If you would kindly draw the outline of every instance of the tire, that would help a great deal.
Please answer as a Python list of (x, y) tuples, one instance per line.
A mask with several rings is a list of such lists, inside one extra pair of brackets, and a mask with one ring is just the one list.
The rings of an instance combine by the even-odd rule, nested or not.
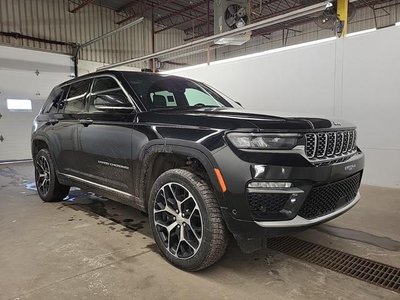
[(60, 184), (57, 177), (53, 160), (51, 158), (49, 151), (46, 149), (41, 149), (37, 154), (34, 160), (35, 172), (35, 181), (38, 193), (40, 197), (43, 201), (48, 202), (60, 201), (64, 199), (69, 193), (70, 187)]
[(156, 243), (162, 254), (170, 263), (179, 268), (188, 271), (197, 271), (208, 267), (215, 263), (224, 255), (228, 242), (228, 235), (215, 194), (206, 182), (196, 175), (187, 170), (179, 169), (173, 169), (167, 171), (158, 177), (151, 190), (148, 209), (151, 228)]

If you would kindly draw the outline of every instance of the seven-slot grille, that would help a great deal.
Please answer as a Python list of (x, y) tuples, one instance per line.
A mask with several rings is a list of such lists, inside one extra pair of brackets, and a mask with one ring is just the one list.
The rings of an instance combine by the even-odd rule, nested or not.
[(355, 152), (356, 148), (356, 130), (348, 130), (346, 131), (335, 131), (329, 132), (309, 133), (305, 134), (306, 142), (306, 154), (308, 158), (313, 159), (321, 159), (332, 158), (350, 154)]

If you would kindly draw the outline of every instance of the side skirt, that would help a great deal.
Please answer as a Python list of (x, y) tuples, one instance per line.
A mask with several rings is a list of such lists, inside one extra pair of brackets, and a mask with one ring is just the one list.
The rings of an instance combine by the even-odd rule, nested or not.
[(100, 184), (72, 175), (61, 173), (57, 173), (57, 177), (61, 184), (78, 187), (79, 188), (90, 191), (102, 196), (135, 208), (141, 211), (145, 212), (146, 210), (143, 201), (138, 197), (126, 192), (122, 191)]

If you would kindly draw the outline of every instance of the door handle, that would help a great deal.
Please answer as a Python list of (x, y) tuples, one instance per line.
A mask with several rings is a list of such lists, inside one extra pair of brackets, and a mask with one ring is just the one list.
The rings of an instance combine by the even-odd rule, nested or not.
[(88, 127), (89, 125), (93, 124), (93, 120), (89, 119), (82, 119), (78, 121), (85, 127)]
[(50, 119), (45, 123), (48, 125), (54, 125), (60, 122), (59, 121), (58, 119)]

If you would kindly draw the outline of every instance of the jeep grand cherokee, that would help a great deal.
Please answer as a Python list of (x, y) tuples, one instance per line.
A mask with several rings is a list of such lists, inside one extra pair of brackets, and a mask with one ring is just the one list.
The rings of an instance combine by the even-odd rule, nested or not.
[(359, 199), (358, 191), (364, 166), (364, 156), (356, 144), (356, 131), (354, 126), (343, 121), (338, 122), (319, 118), (293, 117), (287, 118), (246, 111), (238, 104), (207, 85), (196, 81), (173, 76), (131, 72), (106, 71), (79, 77), (55, 87), (34, 122), (32, 137), (32, 150), (38, 194), (45, 201), (59, 201), (68, 195), (71, 186), (76, 186), (126, 204), (148, 213), (153, 236), (163, 256), (176, 267), (192, 271), (203, 269), (216, 262), (224, 254), (230, 232), (244, 251), (249, 251), (258, 247), (266, 237), (284, 235), (334, 218), (351, 208)]

